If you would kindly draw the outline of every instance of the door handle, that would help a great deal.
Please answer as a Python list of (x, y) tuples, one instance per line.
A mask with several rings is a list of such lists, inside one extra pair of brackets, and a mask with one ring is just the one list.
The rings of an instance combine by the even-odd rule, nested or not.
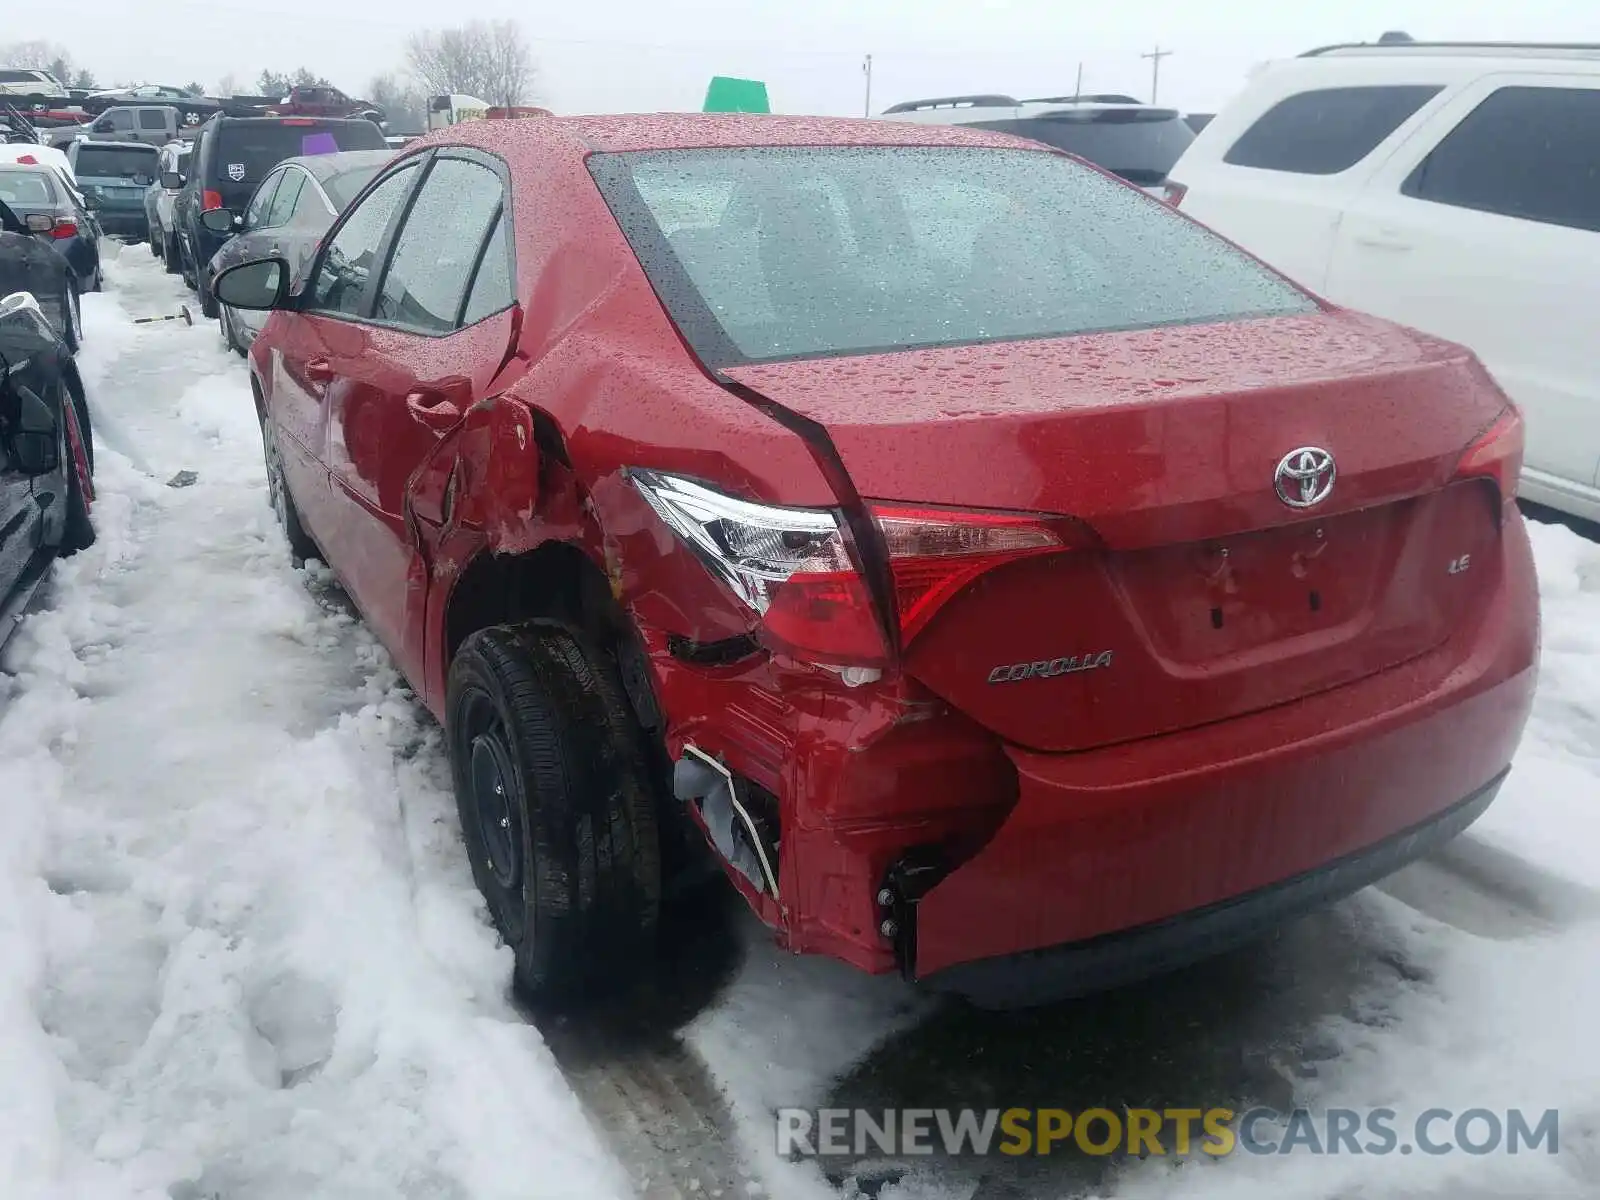
[(446, 432), (461, 420), (461, 411), (457, 404), (436, 392), (420, 390), (411, 392), (406, 398), (407, 408), (413, 419), (426, 428), (436, 432)]
[(1363, 246), (1375, 249), (1404, 252), (1413, 248), (1412, 243), (1391, 229), (1381, 229), (1368, 233), (1358, 233), (1353, 236), (1353, 240)]
[(306, 362), (304, 369), (306, 379), (311, 382), (324, 384), (332, 381), (334, 373), (331, 363), (325, 358), (314, 358)]

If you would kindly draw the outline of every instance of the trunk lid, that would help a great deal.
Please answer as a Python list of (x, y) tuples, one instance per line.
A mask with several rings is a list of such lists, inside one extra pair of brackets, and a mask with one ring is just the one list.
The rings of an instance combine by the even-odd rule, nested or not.
[[(1467, 350), (1372, 319), (1338, 311), (1311, 316), (734, 368), (733, 378), (826, 427), (859, 493), (873, 500), (1069, 515), (1088, 526), (1084, 545), (1060, 554), (1009, 563), (981, 575), (947, 602), (905, 650), (906, 670), (1010, 742), (1041, 750), (1082, 749), (1238, 715), (1349, 682), (1405, 661), (1438, 645), (1486, 592), (1498, 505), (1486, 483), (1448, 486), (1464, 451), (1504, 408), (1505, 399)], [(1274, 477), (1280, 460), (1299, 447), (1321, 447), (1337, 464), (1332, 493), (1311, 508), (1295, 509), (1281, 500)], [(1475, 577), (1461, 562), (1486, 564)]]

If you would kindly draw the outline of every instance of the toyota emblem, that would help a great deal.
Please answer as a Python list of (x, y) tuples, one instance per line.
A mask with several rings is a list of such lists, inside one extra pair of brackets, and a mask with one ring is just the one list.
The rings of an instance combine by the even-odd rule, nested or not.
[(1336, 466), (1332, 455), (1322, 448), (1309, 446), (1295, 449), (1283, 456), (1276, 468), (1275, 485), (1278, 496), (1288, 506), (1299, 509), (1311, 507), (1326, 499), (1331, 493), (1336, 477)]

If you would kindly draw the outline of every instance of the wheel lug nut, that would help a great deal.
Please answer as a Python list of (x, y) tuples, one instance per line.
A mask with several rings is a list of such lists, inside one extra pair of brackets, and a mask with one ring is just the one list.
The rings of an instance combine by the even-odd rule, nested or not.
[(880, 933), (887, 938), (894, 938), (898, 932), (898, 924), (893, 918), (885, 918), (880, 924), (879, 929)]
[(892, 890), (886, 887), (879, 890), (876, 896), (877, 904), (881, 907), (888, 908), (893, 904), (894, 896)]

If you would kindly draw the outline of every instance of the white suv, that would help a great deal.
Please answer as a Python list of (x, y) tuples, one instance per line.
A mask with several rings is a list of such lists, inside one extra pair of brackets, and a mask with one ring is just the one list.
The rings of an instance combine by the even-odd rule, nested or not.
[(1470, 346), (1525, 412), (1528, 432), (1522, 495), (1589, 520), (1600, 518), (1600, 46), (1387, 43), (1329, 47), (1260, 68), (1238, 98), (1207, 126), (1170, 172), (1169, 200), (1333, 302), (1380, 315)]

